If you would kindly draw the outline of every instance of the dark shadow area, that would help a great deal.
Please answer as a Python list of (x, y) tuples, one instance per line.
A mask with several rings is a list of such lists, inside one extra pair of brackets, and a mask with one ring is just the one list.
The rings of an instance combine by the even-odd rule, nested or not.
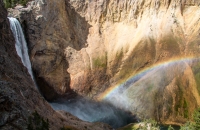
[(91, 26), (86, 20), (84, 17), (80, 16), (80, 14), (75, 11), (74, 7), (71, 6), (69, 2), (69, 0), (66, 0), (65, 2), (67, 17), (69, 21), (68, 24), (70, 28), (70, 42), (74, 43), (73, 44), (73, 46), (70, 45), (70, 47), (79, 51), (80, 50), (83, 48), (85, 48), (89, 45), (87, 45), (87, 40), (89, 33), (89, 29)]
[[(68, 0), (65, 1), (65, 6), (66, 16), (65, 23), (61, 23), (62, 19), (58, 18), (59, 11), (55, 9), (51, 9), (47, 10), (47, 4), (41, 5), (41, 9), (46, 11), (49, 15), (46, 22), (46, 18), (42, 17), (36, 21), (34, 15), (30, 12), (25, 13), (20, 19), (25, 33), (25, 37), (27, 41), (29, 50), (30, 57), (35, 78), (37, 84), (39, 89), (46, 100), (51, 101), (57, 97), (62, 96), (62, 92), (58, 92), (57, 88), (60, 87), (61, 81), (64, 86), (66, 92), (71, 92), (70, 85), (70, 74), (66, 71), (69, 67), (68, 61), (67, 61), (64, 53), (64, 49), (68, 46), (78, 51), (83, 48), (87, 47), (87, 40), (89, 32), (89, 29), (91, 26), (85, 19), (84, 17), (80, 16), (80, 14), (76, 12), (74, 8), (70, 5)], [(55, 80), (53, 76), (59, 76), (63, 78), (62, 80)], [(50, 43), (45, 42), (48, 40)], [(58, 33), (55, 36), (54, 33)]]
[[(45, 81), (43, 77), (38, 77), (36, 78), (35, 78), (37, 82), (37, 84), (38, 86), (42, 86), (43, 87), (38, 87), (40, 94), (47, 100), (49, 101), (52, 100), (52, 97), (58, 97), (58, 95), (55, 91), (54, 88), (50, 87), (52, 86), (48, 84), (49, 83)], [(46, 94), (43, 93), (48, 93), (48, 95)]]
[[(160, 130), (169, 130), (169, 126), (164, 125), (160, 125)], [(174, 125), (169, 125), (175, 130), (180, 130), (180, 126)]]

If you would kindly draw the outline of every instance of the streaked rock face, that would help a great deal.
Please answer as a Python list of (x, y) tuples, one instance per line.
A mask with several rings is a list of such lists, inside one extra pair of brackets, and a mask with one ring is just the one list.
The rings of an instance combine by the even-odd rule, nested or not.
[[(26, 9), (14, 9), (19, 10), (19, 14), (16, 14), (24, 25), (30, 50), (31, 59), (38, 84), (46, 99), (51, 100), (59, 95), (63, 95), (71, 89), (79, 94), (93, 98), (97, 98), (108, 88), (124, 81), (128, 78), (141, 71), (156, 64), (174, 59), (193, 57), (198, 57), (200, 49), (199, 46), (199, 33), (200, 25), (199, 18), (200, 6), (199, 8), (200, 1), (196, 0), (189, 1), (183, 0), (95, 0), (91, 1), (87, 0), (61, 0), (57, 1), (53, 0), (38, 0), (29, 4)], [(181, 123), (191, 118), (190, 114), (196, 107), (200, 105), (198, 91), (198, 84), (197, 80), (198, 70), (194, 72), (197, 63), (192, 62), (183, 65), (177, 64), (170, 68), (164, 68), (159, 70), (160, 74), (156, 73), (152, 77), (163, 79), (156, 82), (153, 93), (141, 90), (144, 86), (149, 87), (150, 80), (155, 80), (149, 75), (137, 82), (145, 83), (136, 89), (134, 82), (131, 88), (127, 88), (128, 95), (131, 100), (137, 100), (138, 105), (130, 105), (130, 110), (139, 114), (144, 112), (148, 117), (152, 117), (165, 123)], [(177, 74), (173, 73), (171, 77), (170, 73), (177, 70)], [(169, 70), (162, 73), (163, 69)], [(179, 89), (181, 89), (182, 94), (179, 94)], [(137, 111), (132, 107), (138, 107)], [(172, 69), (181, 67), (181, 69)], [(143, 101), (139, 99), (148, 99)], [(146, 95), (145, 97), (140, 95)], [(161, 82), (161, 84), (156, 83)]]
[[(9, 20), (7, 18), (7, 10), (3, 7), (3, 3), (4, 2), (0, 1), (0, 59), (0, 130), (11, 130), (18, 129), (22, 130), (31, 129), (35, 129), (34, 125), (43, 126), (42, 128), (45, 129), (47, 128), (44, 126), (46, 119), (49, 123), (49, 130), (55, 130), (60, 129), (65, 126), (67, 128), (78, 130), (82, 129), (84, 130), (88, 129), (92, 130), (96, 129), (97, 130), (107, 129), (108, 130), (113, 128), (105, 124), (99, 123), (94, 123), (84, 122), (70, 114), (65, 112), (60, 111), (58, 112), (54, 111), (47, 101), (42, 97), (33, 82), (30, 75), (29, 75), (28, 71), (23, 65), (20, 58), (17, 54), (15, 47), (15, 41), (14, 37), (10, 28)], [(37, 112), (38, 116), (33, 118), (33, 114)], [(29, 122), (31, 118), (34, 123)]]

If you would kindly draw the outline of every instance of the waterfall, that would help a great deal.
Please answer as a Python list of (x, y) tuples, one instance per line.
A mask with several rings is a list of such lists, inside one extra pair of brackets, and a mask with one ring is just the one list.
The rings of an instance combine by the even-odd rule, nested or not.
[(29, 57), (28, 52), (27, 44), (22, 30), (21, 26), (19, 22), (16, 18), (8, 17), (10, 24), (11, 29), (13, 33), (15, 40), (15, 46), (18, 56), (20, 57), (23, 64), (28, 70), (29, 73), (33, 81), (34, 81), (34, 79), (31, 65)]

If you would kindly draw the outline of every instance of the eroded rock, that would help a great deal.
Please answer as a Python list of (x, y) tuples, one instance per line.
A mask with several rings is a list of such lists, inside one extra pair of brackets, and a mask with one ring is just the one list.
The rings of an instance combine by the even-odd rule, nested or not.
[[(60, 1), (48, 0), (44, 1), (39, 0), (29, 3), (26, 9), (19, 9), (10, 10), (11, 14), (16, 10), (19, 12), (16, 16), (19, 18), (24, 27), (30, 51), (30, 56), (35, 74), (41, 90), (47, 100), (51, 100), (72, 90), (81, 95), (93, 98), (97, 98), (109, 87), (119, 84), (130, 77), (144, 70), (157, 64), (175, 59), (194, 58), (199, 56), (199, 18), (198, 13), (199, 9), (199, 1), (155, 0), (107, 0), (93, 1), (71, 0), (58, 0)], [(185, 110), (183, 104), (180, 105), (180, 109), (177, 110), (180, 115), (174, 112), (176, 108), (176, 103), (180, 101), (184, 103), (184, 98), (188, 98), (187, 102), (195, 101), (194, 105), (187, 111), (192, 112), (199, 104), (199, 98), (196, 94), (198, 85), (196, 85), (194, 80), (187, 76), (193, 76), (193, 72), (190, 64), (175, 76), (169, 76), (171, 73), (160, 75), (162, 80), (165, 76), (170, 78), (162, 83), (157, 85), (155, 92), (164, 94), (164, 98), (154, 102), (154, 94), (142, 91), (141, 95), (149, 95), (150, 103), (144, 104), (148, 100), (140, 103), (141, 111), (137, 111), (139, 114), (145, 111), (149, 115), (146, 117), (152, 117), (163, 122), (169, 121), (165, 117), (175, 118), (185, 121), (188, 117), (183, 115)], [(184, 96), (168, 96), (174, 93), (178, 95), (179, 88), (175, 81), (179, 79), (183, 80), (183, 94), (188, 91), (195, 95), (189, 98), (186, 93)], [(151, 78), (147, 76), (149, 78), (141, 81), (149, 83)], [(166, 109), (168, 105), (174, 110)], [(130, 94), (131, 100), (135, 99), (131, 96), (134, 92)], [(186, 89), (186, 85), (193, 90)], [(166, 104), (162, 105), (162, 102), (170, 102)], [(141, 96), (136, 94), (135, 97), (139, 96), (141, 100)], [(152, 107), (147, 111), (145, 110), (149, 107)], [(146, 87), (151, 86), (145, 83)], [(189, 84), (184, 80), (189, 80)], [(169, 72), (173, 70), (169, 68)], [(178, 121), (172, 120), (176, 123)], [(162, 97), (160, 94), (158, 97)]]
[[(2, 1), (0, 1), (0, 60), (0, 117), (0, 130), (6, 130), (10, 129), (15, 130), (15, 129), (26, 130), (28, 126), (29, 122), (29, 118), (31, 117), (33, 113), (37, 112), (40, 117), (44, 118), (45, 122), (48, 118), (50, 130), (55, 130), (59, 129), (64, 126), (71, 128), (80, 129), (85, 129), (83, 130), (90, 129), (92, 130), (97, 129), (101, 130), (104, 129), (111, 129), (110, 126), (103, 124), (92, 124), (87, 122), (83, 122), (70, 114), (61, 115), (61, 114), (53, 110), (46, 100), (42, 97), (33, 82), (27, 70), (23, 65), (20, 58), (19, 58), (15, 49), (15, 40), (12, 33), (10, 29), (9, 21), (7, 18), (7, 12), (3, 5)], [(89, 126), (86, 128), (83, 126)]]

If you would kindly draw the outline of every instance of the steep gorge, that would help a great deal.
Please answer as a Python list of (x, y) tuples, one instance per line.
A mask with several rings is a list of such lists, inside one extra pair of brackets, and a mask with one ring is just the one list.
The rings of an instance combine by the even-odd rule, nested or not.
[(191, 113), (200, 105), (199, 94), (199, 88), (200, 82), (198, 81), (199, 69), (199, 34), (200, 24), (199, 20), (200, 2), (197, 0), (190, 1), (182, 0), (116, 0), (61, 0), (57, 1), (53, 0), (36, 0), (29, 3), (26, 8), (18, 7), (9, 10), (10, 14), (20, 20), (24, 28), (30, 51), (30, 56), (37, 82), (45, 98), (50, 101), (73, 91), (80, 95), (94, 99), (101, 100), (105, 100), (112, 103), (118, 107), (128, 110), (142, 118), (153, 118), (165, 124), (181, 124), (190, 119), (191, 119)]
[[(84, 129), (84, 130), (88, 129), (92, 130), (96, 129), (98, 130), (107, 129), (111, 129), (111, 127), (105, 124), (99, 123), (90, 123), (82, 121), (70, 114), (62, 111), (54, 111), (49, 104), (40, 94), (36, 88), (33, 82), (31, 77), (28, 72), (28, 70), (24, 67), (22, 62), (16, 51), (15, 46), (16, 38), (15, 40), (14, 35), (11, 31), (9, 21), (7, 17), (7, 12), (3, 5), (3, 1), (0, 1), (0, 130), (25, 130), (30, 129), (34, 126), (34, 121), (37, 126), (43, 125), (46, 121), (48, 123), (48, 129), (52, 130), (60, 129), (65, 126), (65, 127), (76, 130), (77, 129)], [(47, 128), (43, 127), (43, 129), (47, 129)]]

